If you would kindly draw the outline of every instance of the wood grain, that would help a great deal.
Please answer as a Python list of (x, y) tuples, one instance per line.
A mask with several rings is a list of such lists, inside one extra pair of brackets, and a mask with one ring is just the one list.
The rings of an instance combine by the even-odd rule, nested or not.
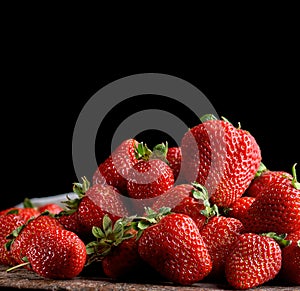
[[(107, 278), (91, 276), (86, 277), (80, 276), (70, 280), (52, 280), (41, 277), (36, 274), (25, 269), (20, 269), (9, 272), (6, 272), (7, 267), (0, 265), (0, 288), (3, 289), (51, 290), (92, 290), (115, 291), (128, 290), (133, 291), (137, 290), (152, 291), (198, 291), (207, 290), (211, 291), (222, 290), (233, 290), (226, 284), (200, 283), (193, 284), (192, 286), (180, 286), (167, 282), (153, 282), (149, 283), (137, 282), (117, 282), (110, 280)], [(284, 291), (289, 291), (300, 290), (300, 286), (277, 286), (262, 286), (247, 290), (271, 291), (275, 291), (279, 290)]]

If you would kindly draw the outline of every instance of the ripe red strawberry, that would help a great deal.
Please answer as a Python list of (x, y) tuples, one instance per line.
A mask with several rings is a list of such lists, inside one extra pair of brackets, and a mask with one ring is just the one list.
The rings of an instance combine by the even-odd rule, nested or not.
[(293, 167), (293, 177), (292, 181), (288, 178), (280, 176), (273, 176), (272, 183), (259, 194), (248, 210), (244, 220), (244, 225), (247, 232), (261, 233), (264, 232), (289, 233), (300, 229), (300, 187), (296, 179), (295, 164)]
[(166, 192), (158, 197), (154, 202), (151, 207), (151, 209), (157, 212), (164, 207), (170, 207), (172, 212), (176, 213), (180, 213), (188, 215), (194, 220), (199, 229), (201, 229), (206, 221), (207, 217), (200, 212), (206, 209), (205, 208), (204, 204), (197, 199), (193, 197), (193, 192), (197, 189), (191, 184), (180, 184), (172, 187)]
[(218, 206), (227, 207), (231, 205), (237, 198), (241, 197), (254, 177), (259, 167), (261, 160), (261, 154), (260, 149), (254, 137), (247, 131), (234, 127), (229, 121), (213, 119), (209, 121), (206, 115), (203, 123), (195, 126), (185, 133), (182, 139), (181, 145), (182, 155), (182, 170), (184, 175), (188, 182), (192, 182), (196, 181), (207, 188), (212, 202)]
[(161, 144), (154, 147), (153, 151), (149, 150), (146, 145), (139, 144), (139, 152), (145, 153), (147, 154), (142, 154), (142, 159), (137, 162), (128, 172), (130, 177), (127, 182), (127, 192), (129, 197), (136, 199), (135, 204), (137, 212), (143, 211), (144, 207), (149, 207), (153, 202), (152, 198), (159, 196), (169, 190), (174, 184), (174, 177), (173, 172), (169, 165), (166, 162), (167, 145)]
[(137, 246), (137, 231), (130, 227), (129, 220), (126, 218), (121, 218), (114, 223), (106, 214), (103, 220), (103, 227), (93, 227), (93, 234), (97, 240), (90, 242), (86, 245), (88, 256), (88, 265), (96, 261), (101, 261), (103, 271), (105, 275), (113, 279), (128, 278), (128, 276), (132, 275), (136, 276), (137, 270), (138, 272), (143, 262), (139, 256)]
[(255, 197), (253, 197), (243, 196), (239, 198), (229, 206), (228, 210), (225, 211), (227, 216), (235, 218), (239, 220), (243, 223), (248, 210), (251, 206), (254, 201), (255, 201)]
[(179, 147), (169, 147), (168, 150), (166, 158), (169, 163), (169, 165), (173, 172), (174, 178), (174, 179), (176, 182), (179, 175), (181, 167), (181, 148)]
[(108, 184), (113, 186), (124, 194), (126, 193), (126, 184), (128, 177), (128, 171), (137, 161), (136, 153), (136, 149), (138, 142), (134, 139), (127, 139), (120, 144), (105, 161), (101, 163), (95, 172), (93, 176), (93, 184)]
[(187, 215), (174, 213), (164, 216), (157, 224), (147, 227), (142, 233), (138, 241), (138, 251), (141, 258), (149, 264), (159, 273), (165, 278), (179, 284), (185, 285), (189, 285), (199, 281), (206, 277), (211, 270), (212, 266), (211, 259), (205, 244), (194, 221)]
[(282, 251), (282, 265), (280, 273), (280, 278), (286, 282), (290, 284), (293, 284), (300, 285), (300, 230), (299, 230), (292, 233), (288, 234), (286, 238), (285, 239), (290, 241), (291, 243), (290, 245), (283, 248)]
[(54, 228), (47, 228), (46, 230), (33, 233), (29, 236), (27, 240), (22, 242), (25, 244), (22, 260), (23, 262), (28, 264), (27, 268), (46, 278), (57, 279), (70, 279), (75, 277), (80, 274), (84, 267), (87, 258), (85, 245), (75, 233), (64, 229), (52, 227)]
[(234, 218), (227, 217), (221, 216), (214, 216), (205, 224), (200, 232), (205, 243), (207, 247), (212, 260), (212, 270), (208, 276), (209, 278), (213, 278), (215, 280), (221, 280), (224, 278), (225, 270), (225, 261), (229, 254), (232, 245), (241, 233), (243, 229), (243, 224), (238, 220)]
[(45, 211), (49, 211), (52, 214), (57, 214), (64, 210), (63, 207), (62, 207), (56, 203), (48, 203), (44, 205), (42, 205), (37, 207), (38, 211), (41, 213)]
[(93, 226), (101, 226), (104, 215), (108, 214), (111, 219), (114, 222), (122, 217), (128, 216), (128, 212), (122, 201), (122, 195), (117, 189), (112, 186), (108, 185), (95, 184), (87, 190), (79, 205), (78, 210), (78, 218), (80, 225), (84, 228), (86, 233), (91, 233)]
[(281, 249), (278, 243), (273, 238), (250, 233), (244, 233), (246, 234), (241, 234), (233, 244), (231, 251), (227, 257), (225, 265), (225, 271), (226, 279), (231, 286), (237, 289), (247, 289), (262, 285), (262, 284), (271, 280), (279, 273), (281, 267), (282, 257)]
[(173, 187), (165, 193), (157, 198), (157, 199), (153, 204), (151, 209), (157, 212), (160, 209), (164, 207), (170, 207), (172, 212), (185, 214), (189, 216), (193, 219), (197, 226), (200, 231), (208, 219), (209, 218), (219, 213), (216, 206), (211, 206), (208, 200), (208, 193), (204, 187), (196, 183), (190, 184), (180, 184)]
[(78, 212), (76, 211), (72, 212), (72, 209), (71, 211), (65, 210), (67, 211), (62, 211), (56, 215), (56, 217), (57, 219), (64, 228), (75, 233), (80, 236), (81, 236), (81, 234), (85, 233), (85, 229), (83, 227), (80, 223), (78, 217)]
[(36, 217), (41, 214), (40, 213), (36, 208), (30, 207), (10, 207), (10, 208), (3, 210), (0, 213), (0, 215), (11, 214), (16, 214), (20, 217), (24, 219), (26, 221), (30, 219), (31, 218)]
[(0, 226), (1, 224), (0, 233), (0, 264), (7, 265), (11, 266), (15, 264), (15, 261), (12, 256), (9, 250), (5, 246), (8, 241), (7, 236), (11, 234), (14, 230), (21, 226), (26, 222), (23, 218), (16, 214), (2, 214), (4, 215), (0, 215)]
[(292, 180), (293, 176), (289, 173), (284, 171), (276, 171), (268, 170), (262, 163), (262, 168), (255, 177), (250, 184), (246, 191), (246, 195), (251, 197), (255, 197), (259, 195), (260, 193), (264, 191), (264, 189), (272, 185), (274, 179), (279, 176)]
[(102, 226), (102, 220), (105, 214), (108, 214), (113, 221), (115, 221), (122, 217), (128, 216), (128, 212), (123, 202), (121, 193), (115, 188), (109, 185), (95, 184), (90, 187), (89, 181), (85, 178), (83, 178), (83, 183), (74, 183), (73, 187), (73, 191), (78, 194), (78, 198), (72, 199), (65, 201), (67, 210), (62, 212), (57, 215), (59, 221), (64, 225), (66, 229), (73, 231), (83, 240), (89, 240), (92, 235), (92, 226)]
[(26, 255), (27, 247), (31, 247), (29, 242), (32, 236), (43, 232), (48, 233), (52, 229), (63, 229), (63, 227), (56, 218), (45, 214), (42, 214), (37, 217), (33, 218), (29, 220), (19, 229), (10, 236), (11, 241), (10, 246), (10, 251), (13, 258), (18, 265), (24, 263), (22, 258)]

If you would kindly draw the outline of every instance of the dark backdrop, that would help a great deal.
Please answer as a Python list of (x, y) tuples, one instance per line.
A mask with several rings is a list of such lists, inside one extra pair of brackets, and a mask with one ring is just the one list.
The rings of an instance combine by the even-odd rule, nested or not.
[[(126, 42), (122, 42), (112, 51), (101, 43), (96, 47), (86, 39), (69, 38), (67, 32), (60, 34), (43, 32), (43, 35), (37, 32), (29, 33), (22, 30), (8, 34), (4, 47), (2, 71), (3, 79), (1, 98), (1, 154), (2, 177), (1, 190), (1, 209), (15, 204), (27, 197), (40, 197), (70, 192), (73, 184), (77, 179), (74, 171), (72, 159), (72, 136), (75, 123), (80, 112), (87, 101), (101, 88), (111, 82), (131, 74), (151, 72), (168, 74), (182, 78), (199, 88), (211, 102), (219, 114), (226, 117), (236, 124), (240, 121), (243, 128), (248, 130), (254, 135), (262, 150), (263, 161), (271, 169), (289, 171), (295, 162), (299, 162), (299, 142), (297, 137), (299, 128), (298, 111), (296, 102), (299, 97), (298, 82), (299, 78), (295, 42), (283, 34), (266, 40), (262, 37), (249, 40), (248, 36), (233, 43), (220, 43), (221, 47), (208, 48), (203, 45), (192, 51), (187, 47), (183, 50), (179, 49), (175, 52), (171, 46), (167, 48), (157, 43), (154, 50), (148, 47), (135, 46), (129, 52), (125, 52)], [(114, 123), (108, 123), (97, 142), (96, 152), (99, 162), (109, 154), (110, 137), (105, 137), (104, 131), (111, 132), (110, 125), (121, 122), (116, 114)], [(278, 38), (284, 38), (284, 46), (278, 46)]]

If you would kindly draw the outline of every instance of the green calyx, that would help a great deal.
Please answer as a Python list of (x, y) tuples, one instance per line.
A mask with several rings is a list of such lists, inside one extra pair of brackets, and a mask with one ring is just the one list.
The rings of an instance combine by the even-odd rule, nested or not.
[(73, 183), (73, 192), (77, 194), (80, 197), (84, 196), (86, 192), (90, 187), (90, 183), (85, 176), (81, 178), (83, 182), (82, 183), (78, 183), (78, 182)]
[(193, 182), (192, 185), (195, 189), (192, 190), (193, 197), (201, 202), (205, 207), (206, 208), (200, 211), (202, 215), (203, 215), (208, 219), (214, 216), (218, 216), (220, 215), (219, 212), (217, 205), (214, 204), (212, 207), (209, 201), (209, 197), (207, 189), (202, 185), (196, 182)]
[(28, 222), (18, 227), (14, 230), (8, 235), (7, 234), (6, 239), (8, 239), (8, 240), (5, 244), (4, 246), (7, 251), (10, 251), (10, 249), (13, 243), (22, 230), (25, 228)]
[(293, 187), (297, 189), (298, 190), (300, 190), (300, 183), (297, 181), (296, 168), (297, 163), (295, 163), (292, 168), (292, 177), (293, 175), (292, 183)]
[(88, 255), (90, 256), (87, 264), (90, 264), (95, 261), (100, 261), (107, 255), (111, 252), (112, 248), (116, 247), (125, 240), (134, 237), (133, 233), (129, 231), (131, 228), (130, 222), (132, 221), (133, 217), (123, 218), (118, 219), (114, 224), (111, 219), (107, 214), (103, 217), (102, 228), (93, 226), (92, 233), (97, 240), (91, 242), (86, 245), (86, 250)]
[(292, 241), (284, 239), (286, 238), (287, 234), (282, 234), (278, 235), (278, 234), (274, 232), (271, 232), (267, 233), (262, 233), (259, 235), (269, 237), (275, 240), (281, 247), (285, 247), (290, 245)]
[(78, 197), (73, 199), (71, 199), (67, 194), (67, 200), (60, 202), (66, 205), (65, 206), (66, 209), (62, 211), (58, 214), (55, 216), (58, 217), (64, 215), (70, 215), (77, 211), (77, 210), (82, 199), (85, 195), (85, 194), (90, 187), (90, 183), (85, 176), (83, 177), (82, 178), (83, 183), (74, 182), (73, 185), (73, 192), (77, 194)]
[(135, 155), (138, 160), (142, 160), (147, 161), (155, 159), (159, 159), (163, 161), (168, 164), (168, 162), (166, 158), (168, 150), (168, 145), (167, 141), (166, 143), (156, 144), (158, 145), (154, 146), (153, 150), (150, 150), (147, 145), (142, 142), (135, 146)]
[(297, 247), (299, 247), (300, 249), (300, 240), (298, 240), (297, 243)]
[(35, 207), (29, 198), (25, 198), (23, 202), (23, 204), (24, 208), (35, 208)]
[(259, 167), (254, 177), (255, 178), (259, 177), (260, 176), (266, 171), (268, 170), (266, 166), (261, 162)]
[(212, 114), (204, 114), (204, 115), (200, 117), (200, 121), (203, 123), (207, 121), (213, 120), (217, 120), (217, 118)]

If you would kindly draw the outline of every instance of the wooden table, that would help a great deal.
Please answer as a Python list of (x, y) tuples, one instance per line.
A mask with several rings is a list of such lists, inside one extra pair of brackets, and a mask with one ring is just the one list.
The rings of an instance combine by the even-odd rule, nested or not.
[[(116, 282), (103, 277), (89, 276), (79, 276), (70, 280), (54, 280), (46, 279), (37, 275), (36, 274), (25, 269), (20, 269), (7, 273), (6, 271), (7, 267), (0, 265), (0, 289), (6, 289), (49, 290), (96, 290), (113, 291), (117, 290), (119, 291), (128, 290), (132, 291), (139, 290), (150, 291), (148, 290), (159, 291), (198, 291), (207, 290), (211, 291), (222, 290), (233, 290), (226, 283), (222, 284), (204, 283), (197, 283), (190, 286), (180, 286), (167, 282), (150, 282), (145, 284), (144, 282)], [(275, 291), (279, 290), (284, 291), (289, 291), (300, 290), (300, 286), (276, 286), (270, 285), (268, 286), (262, 286), (247, 290), (264, 291)]]

